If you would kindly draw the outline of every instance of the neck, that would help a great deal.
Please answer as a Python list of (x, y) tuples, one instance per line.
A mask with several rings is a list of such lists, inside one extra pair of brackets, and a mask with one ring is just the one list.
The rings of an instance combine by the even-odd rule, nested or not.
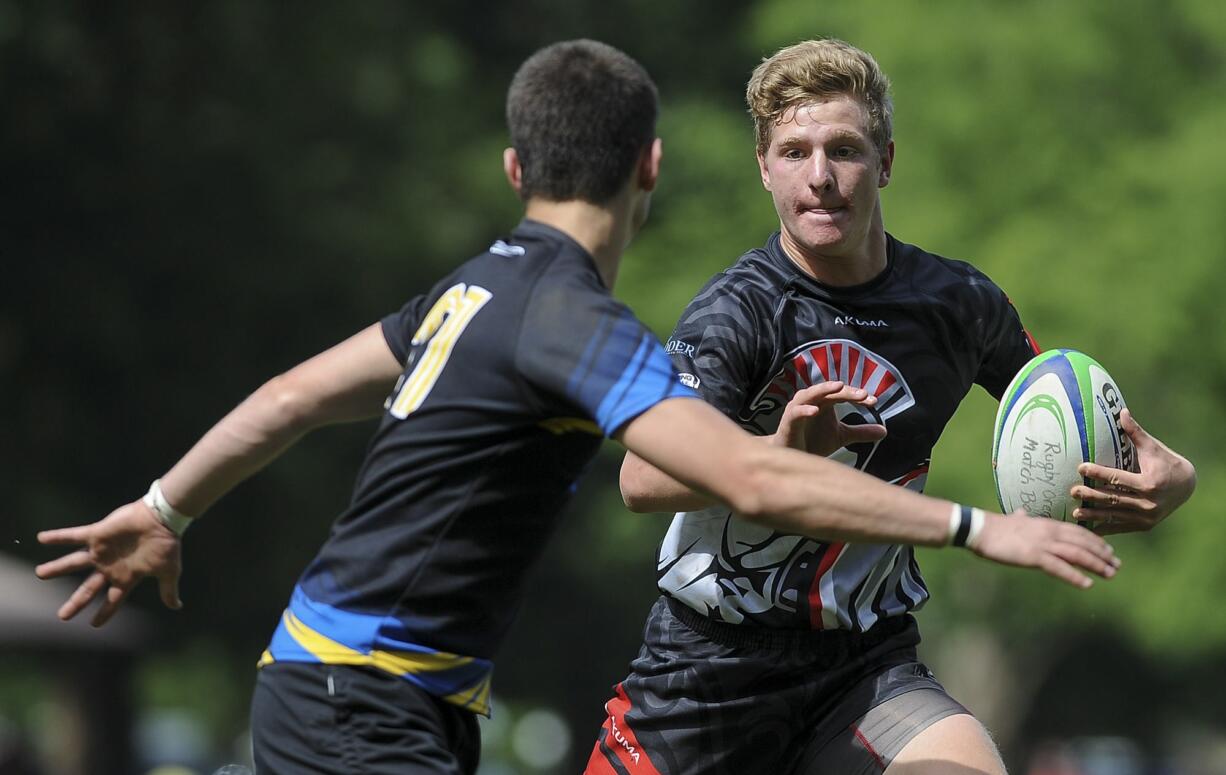
[(806, 274), (824, 284), (837, 287), (858, 285), (870, 281), (884, 271), (887, 265), (887, 242), (881, 215), (881, 208), (878, 204), (867, 232), (858, 247), (851, 251), (834, 250), (821, 252), (805, 249), (792, 240), (785, 230), (781, 230), (780, 243), (786, 255)]
[(593, 258), (600, 276), (606, 287), (612, 290), (622, 255), (634, 232), (630, 218), (621, 212), (622, 208), (615, 205), (603, 206), (577, 200), (559, 202), (536, 199), (530, 199), (526, 207), (525, 217), (546, 224), (565, 233), (587, 250)]

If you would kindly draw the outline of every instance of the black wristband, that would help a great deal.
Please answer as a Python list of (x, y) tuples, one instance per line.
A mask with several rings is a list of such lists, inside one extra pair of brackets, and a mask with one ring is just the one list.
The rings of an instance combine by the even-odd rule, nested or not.
[(970, 534), (973, 521), (973, 507), (961, 504), (960, 509), (960, 521), (951, 541), (952, 545), (958, 547), (965, 547)]

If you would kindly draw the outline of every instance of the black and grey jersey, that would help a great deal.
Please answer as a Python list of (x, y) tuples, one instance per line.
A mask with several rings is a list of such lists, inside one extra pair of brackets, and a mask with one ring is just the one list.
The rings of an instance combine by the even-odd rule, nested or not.
[(539, 222), (525, 221), (508, 239), (499, 241), (381, 322), (385, 340), (405, 366), (371, 442), (349, 506), (334, 523), (328, 540), (302, 575), (262, 662), (293, 661), (368, 665), (404, 677), (452, 703), (480, 712), (488, 711), (492, 658), (520, 602), (523, 579), (553, 530), (560, 511), (604, 437), (665, 398), (697, 395), (680, 383), (660, 343), (604, 286), (591, 256), (568, 236)]
[[(830, 457), (891, 483), (923, 491), (932, 448), (963, 397), (977, 383), (998, 399), (1014, 374), (1035, 354), (1037, 348), (1002, 290), (969, 264), (937, 256), (888, 236), (887, 268), (870, 282), (850, 287), (829, 287), (802, 273), (783, 251), (776, 233), (763, 248), (752, 250), (707, 283), (687, 307), (666, 346), (683, 382), (754, 434), (773, 434), (785, 406), (799, 389), (833, 379), (866, 389), (878, 398), (872, 410), (845, 404), (837, 408), (844, 423), (884, 423), (889, 434), (879, 442), (841, 448)], [(918, 609), (929, 596), (910, 546), (822, 542), (776, 532), (737, 518), (725, 506), (677, 514), (660, 548), (657, 579), (661, 590), (715, 620), (772, 627), (865, 630), (880, 619)]]

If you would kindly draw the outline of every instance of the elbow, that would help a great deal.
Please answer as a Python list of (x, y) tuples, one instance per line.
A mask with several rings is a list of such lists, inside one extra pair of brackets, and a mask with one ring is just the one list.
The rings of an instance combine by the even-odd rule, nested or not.
[(623, 490), (622, 493), (623, 504), (628, 510), (634, 513), (649, 513), (653, 511), (648, 502), (636, 494)]
[(310, 430), (315, 413), (312, 401), (291, 374), (285, 373), (272, 378), (257, 391), (256, 397), (265, 408), (264, 415), (270, 418), (274, 427), (296, 434)]
[(619, 486), (623, 502), (627, 509), (636, 513), (647, 513), (652, 511), (652, 505), (645, 489), (641, 485), (640, 479), (635, 473), (633, 464), (629, 462), (624, 462), (619, 475)]

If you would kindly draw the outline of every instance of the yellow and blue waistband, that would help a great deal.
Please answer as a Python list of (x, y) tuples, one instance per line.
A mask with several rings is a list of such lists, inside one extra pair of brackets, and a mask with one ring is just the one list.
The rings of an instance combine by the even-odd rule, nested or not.
[(259, 661), (260, 667), (277, 661), (370, 666), (403, 678), (450, 703), (482, 715), (489, 715), (490, 686), (493, 664), (489, 660), (442, 652), (407, 642), (391, 641), (379, 635), (389, 620), (384, 616), (354, 613), (312, 601), (297, 586), (268, 647)]

